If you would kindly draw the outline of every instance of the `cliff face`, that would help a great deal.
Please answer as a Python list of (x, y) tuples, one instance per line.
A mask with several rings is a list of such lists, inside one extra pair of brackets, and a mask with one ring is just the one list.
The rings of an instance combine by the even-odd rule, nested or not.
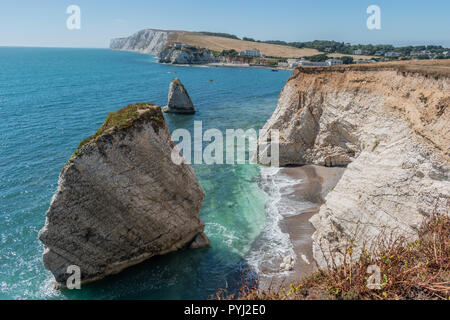
[(81, 268), (82, 283), (90, 282), (118, 272), (127, 267), (138, 263), (153, 256), (163, 254), (188, 246), (197, 248), (209, 244), (203, 232), (204, 224), (198, 214), (205, 194), (198, 183), (192, 168), (188, 164), (175, 165), (171, 159), (171, 152), (175, 148), (160, 108), (147, 104), (136, 104), (110, 114), (103, 125), (94, 136), (83, 142), (61, 172), (57, 190), (52, 199), (44, 227), (38, 236), (45, 246), (43, 257), (45, 267), (53, 273), (57, 282), (63, 287), (69, 275), (65, 273), (69, 265), (75, 265)]
[(190, 50), (174, 48), (169, 45), (179, 34), (179, 31), (170, 31), (151, 29), (146, 29), (138, 32), (129, 37), (112, 39), (110, 43), (110, 48), (114, 50), (130, 51), (148, 54), (153, 54), (157, 55), (160, 63), (183, 64), (205, 64), (219, 62), (221, 59), (214, 56), (210, 50), (200, 49)]
[(198, 50), (194, 51), (177, 49), (168, 47), (164, 49), (158, 54), (159, 62), (163, 63), (180, 64), (204, 64), (213, 63), (221, 61), (221, 57), (215, 57), (210, 50)]
[(169, 36), (172, 32), (168, 31), (150, 29), (146, 29), (138, 32), (129, 37), (112, 39), (110, 43), (110, 49), (117, 50), (132, 51), (149, 54), (159, 54), (167, 46)]
[(357, 254), (364, 242), (369, 246), (374, 244), (377, 237), (398, 234), (413, 236), (423, 217), (435, 211), (447, 214), (450, 204), (449, 158), (450, 136), (450, 85), (447, 66), (443, 66), (444, 74), (430, 74), (407, 66), (388, 64), (368, 67), (303, 68), (296, 70), (281, 93), (278, 106), (271, 118), (265, 125), (260, 139), (265, 139), (272, 129), (280, 129), (280, 164), (315, 164), (331, 166), (349, 165), (334, 190), (326, 196), (326, 202), (311, 220), (316, 230), (313, 236), (313, 248), (314, 256), (320, 266), (325, 268), (331, 253), (341, 251), (349, 240), (354, 240)]

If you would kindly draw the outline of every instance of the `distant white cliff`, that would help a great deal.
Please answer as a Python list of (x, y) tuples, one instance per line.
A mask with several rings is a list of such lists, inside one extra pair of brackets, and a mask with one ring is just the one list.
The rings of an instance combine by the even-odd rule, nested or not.
[(170, 31), (151, 29), (146, 29), (138, 32), (129, 37), (119, 38), (112, 39), (110, 43), (110, 48), (114, 50), (118, 50), (138, 52), (148, 54), (153, 54), (158, 55), (161, 51), (167, 47), (168, 43), (169, 34), (173, 33)]
[[(173, 64), (205, 64), (221, 62), (226, 62), (224, 57), (217, 57), (209, 50), (201, 48), (188, 47), (186, 48), (176, 48), (171, 44), (178, 34), (182, 33), (182, 31), (169, 31), (153, 29), (146, 29), (138, 32), (129, 37), (119, 38), (112, 39), (110, 43), (110, 49), (115, 50), (138, 52), (145, 54), (153, 54), (158, 56), (159, 62)], [(172, 42), (169, 40), (172, 35)]]

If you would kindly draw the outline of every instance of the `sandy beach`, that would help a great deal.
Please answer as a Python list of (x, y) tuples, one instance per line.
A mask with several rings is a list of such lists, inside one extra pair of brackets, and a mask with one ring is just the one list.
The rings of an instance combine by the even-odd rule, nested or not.
[[(260, 285), (263, 289), (271, 286), (275, 288), (280, 285), (289, 286), (290, 283), (294, 282), (316, 270), (317, 266), (312, 255), (312, 239), (311, 237), (315, 230), (309, 220), (312, 216), (318, 212), (320, 207), (324, 203), (324, 199), (327, 194), (337, 183), (344, 172), (345, 168), (333, 168), (310, 165), (299, 167), (292, 167), (282, 168), (278, 174), (288, 176), (299, 182), (293, 188), (293, 192), (287, 196), (291, 202), (293, 201), (298, 203), (298, 212), (284, 217), (280, 222), (280, 227), (282, 231), (288, 234), (296, 256), (293, 270), (289, 272), (281, 272), (278, 276), (262, 277)], [(305, 207), (305, 203), (313, 204)]]

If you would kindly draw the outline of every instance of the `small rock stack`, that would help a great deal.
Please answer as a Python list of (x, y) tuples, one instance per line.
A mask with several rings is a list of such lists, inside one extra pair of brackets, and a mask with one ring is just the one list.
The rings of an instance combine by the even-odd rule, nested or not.
[(168, 101), (168, 105), (162, 109), (167, 113), (190, 114), (194, 114), (195, 110), (194, 106), (185, 88), (179, 79), (175, 77), (172, 81), (169, 88)]

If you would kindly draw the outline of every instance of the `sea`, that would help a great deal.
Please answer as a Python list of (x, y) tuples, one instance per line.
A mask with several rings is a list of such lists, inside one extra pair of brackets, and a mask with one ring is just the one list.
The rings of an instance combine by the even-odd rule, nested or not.
[(198, 112), (193, 116), (166, 114), (165, 118), (171, 131), (181, 128), (193, 131), (194, 121), (202, 121), (203, 130), (214, 128), (223, 132), (227, 129), (261, 129), (276, 108), (278, 95), (293, 72), (282, 70), (276, 72), (262, 68), (179, 66), (159, 64), (153, 55), (97, 49), (0, 47), (0, 299), (207, 299), (215, 296), (218, 291), (235, 292), (247, 275), (258, 275), (271, 259), (293, 251), (288, 236), (278, 228), (280, 191), (291, 182), (283, 180), (278, 186), (274, 177), (279, 169), (262, 167), (254, 164), (217, 165), (195, 164), (193, 168), (206, 195), (199, 214), (205, 223), (205, 231), (211, 242), (211, 247), (197, 250), (184, 250), (153, 258), (100, 281), (84, 286), (79, 290), (57, 291), (53, 289), (53, 276), (42, 264), (43, 246), (38, 239), (38, 232), (43, 227), (50, 200), (56, 189), (60, 171), (81, 140), (93, 134), (103, 122), (108, 113), (137, 102), (151, 102), (162, 106), (166, 105), (169, 85), (173, 78), (178, 77), (187, 89)]

